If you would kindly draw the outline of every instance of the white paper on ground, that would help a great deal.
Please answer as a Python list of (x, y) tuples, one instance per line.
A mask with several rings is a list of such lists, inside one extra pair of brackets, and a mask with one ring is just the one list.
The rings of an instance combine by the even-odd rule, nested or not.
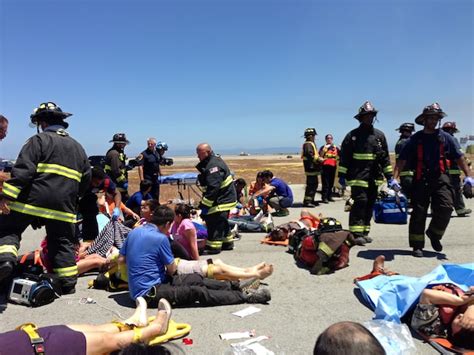
[(266, 336), (259, 336), (259, 337), (247, 340), (243, 342), (230, 344), (233, 350), (233, 352), (238, 354), (241, 353), (247, 353), (247, 350), (253, 351), (255, 354), (260, 355), (274, 355), (274, 352), (270, 351), (262, 345), (258, 343), (263, 340), (270, 339)]
[(232, 332), (219, 334), (219, 337), (223, 340), (229, 340), (245, 338), (250, 338), (254, 336), (255, 336), (255, 330), (251, 330), (253, 331), (236, 332)]
[(258, 308), (253, 306), (249, 306), (249, 307), (233, 313), (232, 314), (242, 318), (247, 316), (261, 311), (262, 310)]

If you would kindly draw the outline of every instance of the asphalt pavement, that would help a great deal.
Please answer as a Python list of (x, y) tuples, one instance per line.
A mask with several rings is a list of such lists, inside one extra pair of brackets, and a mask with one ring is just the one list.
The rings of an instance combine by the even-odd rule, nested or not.
[[(192, 344), (186, 346), (181, 338), (165, 345), (175, 354), (183, 353), (198, 354), (230, 354), (230, 344), (241, 340), (226, 341), (219, 338), (220, 333), (255, 330), (257, 336), (264, 335), (270, 337), (260, 343), (276, 354), (311, 354), (318, 335), (331, 324), (346, 320), (363, 322), (371, 319), (374, 313), (360, 301), (352, 281), (354, 277), (364, 275), (371, 270), (373, 258), (380, 254), (386, 255), (386, 267), (402, 274), (420, 276), (429, 272), (442, 263), (465, 263), (474, 261), (473, 217), (458, 218), (454, 214), (443, 240), (444, 249), (442, 253), (433, 252), (428, 241), (424, 258), (414, 258), (408, 245), (408, 225), (398, 225), (372, 224), (371, 236), (374, 240), (370, 245), (352, 247), (350, 254), (350, 266), (329, 275), (313, 276), (306, 270), (296, 266), (292, 256), (286, 252), (286, 248), (261, 244), (264, 233), (242, 233), (242, 239), (236, 242), (234, 251), (226, 251), (215, 257), (229, 264), (240, 266), (249, 266), (264, 261), (275, 265), (274, 275), (265, 280), (272, 294), (272, 300), (266, 305), (256, 305), (261, 311), (241, 319), (232, 313), (250, 306), (246, 304), (203, 308), (197, 307), (174, 309), (172, 317), (176, 322), (189, 323), (192, 327), (191, 333), (186, 337), (192, 340)], [(0, 331), (6, 331), (26, 322), (32, 322), (40, 326), (59, 324), (102, 324), (118, 318), (126, 318), (131, 314), (134, 306), (126, 292), (112, 293), (87, 288), (87, 283), (96, 276), (90, 275), (79, 278), (76, 293), (56, 300), (51, 304), (38, 308), (30, 308), (20, 305), (10, 304), (0, 309)], [(312, 211), (339, 219), (344, 227), (348, 228), (348, 213), (344, 212), (344, 201), (340, 199), (334, 203), (322, 204)], [(34, 250), (39, 244), (46, 231), (29, 229), (24, 233), (20, 252)], [(289, 216), (274, 218), (276, 225), (298, 218), (302, 207), (292, 207)], [(415, 339), (418, 354), (437, 353), (429, 345)], [(293, 185), (297, 205), (302, 200), (304, 185)], [(474, 200), (467, 200), (467, 207), (474, 209)], [(95, 303), (84, 303), (84, 298), (90, 297)], [(149, 309), (149, 315), (153, 315), (155, 310)]]

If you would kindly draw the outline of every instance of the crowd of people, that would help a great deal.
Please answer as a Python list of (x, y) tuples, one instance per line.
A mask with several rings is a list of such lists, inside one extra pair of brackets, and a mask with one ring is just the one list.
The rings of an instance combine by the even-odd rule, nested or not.
[[(220, 260), (201, 259), (201, 255), (212, 255), (234, 248), (235, 233), (230, 228), (229, 217), (251, 216), (248, 222), (262, 216), (285, 217), (295, 202), (291, 187), (269, 170), (261, 170), (248, 188), (245, 179), (235, 179), (225, 161), (213, 151), (209, 143), (201, 143), (196, 146), (198, 181), (203, 194), (197, 209), (206, 231), (205, 246), (199, 248), (198, 227), (192, 206), (180, 203), (172, 208), (160, 204), (160, 179), (162, 165), (172, 165), (172, 160), (163, 157), (169, 146), (150, 137), (146, 148), (131, 164), (123, 151), (129, 142), (124, 133), (115, 133), (110, 142), (114, 145), (105, 153), (105, 167), (91, 167), (83, 146), (69, 135), (67, 118), (71, 115), (52, 102), (39, 104), (30, 117), (38, 132), (25, 143), (10, 174), (1, 173), (2, 188), (0, 198), (0, 289), (7, 285), (15, 271), (22, 235), (28, 226), (45, 226), (48, 266), (59, 282), (61, 295), (74, 294), (78, 276), (86, 270), (95, 269), (117, 272), (121, 280), (127, 284), (132, 298), (159, 309), (155, 322), (124, 330), (108, 325), (91, 328), (84, 326), (64, 326), (47, 331), (64, 333), (92, 352), (117, 350), (117, 344), (127, 345), (162, 333), (168, 322), (172, 306), (212, 306), (245, 303), (268, 303), (271, 299), (270, 290), (259, 282), (272, 275), (274, 266), (264, 262), (247, 268), (229, 265)], [(404, 123), (398, 129), (401, 135), (396, 147), (396, 165), (392, 167), (385, 134), (373, 126), (378, 110), (367, 100), (355, 116), (360, 125), (345, 136), (340, 148), (334, 144), (332, 134), (325, 135), (325, 144), (318, 149), (316, 145), (316, 128), (305, 129), (301, 156), (306, 177), (306, 187), (302, 204), (307, 209), (318, 206), (316, 195), (321, 174), (321, 203), (335, 202), (333, 194), (336, 176), (342, 189), (349, 185), (353, 205), (349, 214), (349, 230), (353, 244), (364, 245), (373, 241), (370, 232), (373, 209), (381, 185), (385, 180), (390, 188), (406, 195), (412, 208), (408, 232), (409, 244), (415, 257), (423, 257), (425, 233), (437, 253), (442, 250), (441, 240), (449, 224), (453, 207), (459, 216), (467, 216), (471, 211), (464, 206), (461, 188), (473, 190), (474, 180), (470, 174), (470, 169), (458, 142), (453, 135), (457, 130), (455, 122), (446, 122), (441, 129), (437, 128), (445, 114), (437, 103), (425, 107), (414, 121), (424, 128), (416, 133), (413, 123)], [(349, 323), (329, 328), (318, 340), (314, 353), (323, 354), (332, 344), (325, 339), (343, 329), (359, 334), (361, 340), (373, 342), (372, 337), (357, 326)], [(138, 166), (140, 190), (129, 196), (128, 171)], [(7, 135), (8, 120), (0, 115), (0, 141)], [(431, 293), (422, 296), (422, 304), (431, 304), (440, 298)], [(111, 227), (99, 226), (97, 215), (107, 216)], [(0, 335), (0, 341), (12, 342), (20, 334)], [(430, 205), (433, 217), (425, 232), (427, 213)], [(115, 334), (101, 347), (97, 343), (109, 333)], [(307, 219), (318, 219), (306, 210)], [(465, 176), (461, 183), (461, 171)]]

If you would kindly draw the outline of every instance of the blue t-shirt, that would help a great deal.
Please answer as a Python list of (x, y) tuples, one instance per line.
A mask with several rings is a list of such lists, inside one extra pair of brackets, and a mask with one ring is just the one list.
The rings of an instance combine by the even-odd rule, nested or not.
[(407, 161), (407, 167), (416, 171), (418, 156), (418, 146), (421, 142), (423, 149), (423, 168), (428, 170), (434, 173), (439, 172), (439, 163), (441, 155), (440, 148), (440, 142), (443, 142), (445, 155), (446, 159), (455, 161), (463, 155), (459, 145), (451, 135), (441, 130), (436, 130), (436, 132), (431, 134), (427, 134), (422, 131), (419, 131), (410, 137), (400, 152), (399, 159)]
[(130, 294), (133, 299), (144, 295), (150, 290), (152, 286), (160, 284), (164, 282), (166, 278), (166, 273), (165, 266), (174, 262), (174, 258), (171, 249), (168, 237), (160, 232), (154, 224), (147, 224), (139, 228), (132, 230), (128, 235), (119, 253), (126, 257)]
[(270, 185), (275, 187), (274, 193), (278, 196), (280, 196), (288, 198), (292, 200), (293, 202), (293, 194), (291, 188), (282, 180), (278, 178), (274, 178), (270, 181)]
[(126, 203), (126, 206), (131, 209), (135, 211), (140, 209), (141, 204), (142, 200), (147, 200), (152, 199), (151, 193), (147, 193), (145, 196), (141, 191), (137, 191), (132, 195)]

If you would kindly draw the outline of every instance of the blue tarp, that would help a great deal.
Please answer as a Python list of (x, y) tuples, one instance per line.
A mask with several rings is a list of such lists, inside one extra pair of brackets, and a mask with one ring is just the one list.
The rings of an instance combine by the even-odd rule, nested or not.
[(197, 180), (198, 174), (199, 173), (192, 172), (189, 172), (185, 173), (178, 173), (166, 176), (160, 176), (159, 179), (159, 183), (164, 184), (195, 184)]
[(364, 298), (375, 311), (375, 319), (382, 319), (395, 322), (400, 323), (400, 320), (417, 301), (424, 288), (430, 285), (444, 283), (452, 283), (457, 285), (464, 290), (468, 290), (469, 286), (474, 286), (474, 263), (467, 264), (442, 264), (429, 273), (421, 277), (412, 277), (400, 275), (390, 276), (381, 275), (368, 280), (357, 282)]

